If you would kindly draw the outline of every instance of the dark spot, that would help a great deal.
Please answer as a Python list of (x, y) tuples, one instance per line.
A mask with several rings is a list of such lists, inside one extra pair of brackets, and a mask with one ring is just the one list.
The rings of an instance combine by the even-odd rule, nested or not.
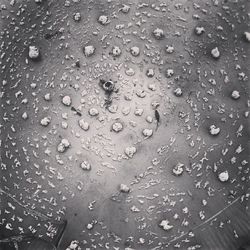
[(130, 247), (131, 245), (130, 241), (128, 239), (126, 242), (125, 240), (124, 246), (126, 247)]
[(80, 68), (80, 61), (78, 59), (75, 64), (76, 67), (79, 68)]
[(48, 40), (49, 40), (56, 36), (56, 35), (60, 32), (56, 31), (52, 33), (46, 33), (44, 36), (45, 39)]
[(54, 35), (50, 33), (46, 33), (44, 36), (45, 39), (48, 40), (52, 38), (53, 36)]
[(109, 97), (105, 99), (105, 107), (107, 108), (111, 106), (112, 102), (112, 98)]
[(155, 111), (155, 118), (158, 124), (160, 121), (160, 115), (157, 109)]
[(101, 87), (102, 87), (106, 94), (110, 95), (114, 90), (115, 86), (114, 82), (110, 80), (108, 81), (102, 80), (101, 78), (100, 83)]
[(75, 112), (77, 112), (75, 113), (79, 116), (82, 116), (82, 114), (77, 110), (73, 107), (71, 107), (71, 110)]

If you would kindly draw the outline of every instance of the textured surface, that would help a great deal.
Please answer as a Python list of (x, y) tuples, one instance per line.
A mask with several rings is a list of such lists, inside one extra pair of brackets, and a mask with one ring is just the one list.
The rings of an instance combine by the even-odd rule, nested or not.
[[(1, 127), (1, 200), (0, 229), (2, 237), (27, 232), (45, 235), (44, 230), (51, 231), (53, 227), (49, 221), (67, 219), (69, 223), (60, 249), (66, 249), (72, 240), (78, 240), (82, 249), (123, 249), (127, 247), (134, 249), (237, 249), (247, 238), (250, 229), (249, 214), (246, 196), (243, 203), (239, 197), (246, 192), (249, 184), (249, 119), (248, 114), (250, 106), (249, 81), (249, 42), (244, 32), (250, 32), (249, 21), (249, 1), (135, 1), (57, 1), (47, 0), (37, 3), (33, 1), (2, 1), (1, 10)], [(29, 45), (39, 48), (40, 56), (37, 60), (29, 59)], [(160, 226), (162, 221), (168, 221), (170, 228), (166, 230)], [(220, 52), (219, 58), (215, 58), (215, 47)], [(127, 186), (120, 190), (121, 183)], [(102, 84), (111, 81), (107, 86)]]

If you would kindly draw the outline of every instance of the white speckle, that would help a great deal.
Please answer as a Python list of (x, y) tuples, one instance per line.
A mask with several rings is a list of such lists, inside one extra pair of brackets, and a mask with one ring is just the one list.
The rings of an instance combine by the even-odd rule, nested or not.
[(152, 116), (148, 116), (147, 115), (146, 120), (148, 123), (152, 123), (153, 121), (153, 117)]
[(110, 22), (107, 16), (103, 15), (102, 15), (98, 18), (98, 22), (103, 25), (106, 25)]
[(87, 161), (83, 161), (80, 165), (80, 167), (84, 170), (90, 171), (91, 169), (91, 164)]
[(200, 35), (204, 33), (205, 31), (204, 27), (196, 27), (195, 30), (196, 35)]
[(57, 148), (58, 152), (62, 153), (66, 151), (66, 148), (67, 150), (70, 146), (70, 142), (66, 139), (62, 139), (60, 143), (59, 143)]
[(85, 131), (89, 130), (89, 126), (90, 127), (89, 123), (84, 120), (85, 119), (80, 119), (78, 122), (79, 125), (81, 129), (83, 129)]
[(81, 20), (81, 13), (78, 12), (74, 14), (73, 19), (78, 22)]
[(88, 57), (92, 56), (95, 52), (95, 47), (91, 45), (87, 46), (85, 46), (84, 49), (84, 53), (86, 57)]
[(229, 180), (229, 176), (228, 171), (223, 171), (225, 172), (221, 172), (218, 176), (218, 177), (221, 182), (225, 182)]
[(189, 210), (188, 211), (188, 207), (184, 207), (182, 210), (183, 213), (186, 214), (187, 214)]
[(152, 68), (148, 69), (146, 73), (147, 77), (151, 78), (152, 77), (155, 75), (154, 69), (150, 69)]
[(124, 4), (123, 4), (122, 8), (118, 10), (124, 13), (128, 13), (130, 9), (130, 7), (128, 5)]
[(235, 100), (236, 100), (240, 98), (240, 94), (239, 91), (235, 90), (233, 92), (232, 90), (231, 97)]
[(221, 31), (223, 31), (224, 30), (222, 26), (221, 27), (220, 25), (216, 27), (216, 30)]
[(205, 218), (205, 216), (204, 211), (199, 211), (199, 215), (201, 220), (204, 220)]
[(133, 113), (137, 116), (141, 116), (143, 114), (144, 110), (141, 108), (136, 108), (135, 112)]
[(108, 106), (108, 109), (111, 114), (112, 113), (116, 113), (118, 109), (118, 105), (114, 104), (110, 106)]
[(172, 54), (174, 51), (174, 47), (171, 45), (166, 45), (166, 51), (168, 54)]
[(125, 154), (130, 158), (132, 158), (137, 151), (135, 147), (133, 146), (129, 147), (128, 146), (125, 150)]
[(26, 98), (24, 98), (21, 103), (23, 104), (27, 104), (28, 103), (28, 99)]
[(86, 227), (88, 230), (89, 230), (93, 229), (94, 225), (93, 227), (93, 223), (88, 223)]
[(52, 94), (48, 93), (44, 95), (44, 98), (46, 101), (50, 101), (51, 99), (51, 95)]
[(140, 212), (140, 209), (135, 206), (133, 206), (129, 209), (133, 212)]
[(66, 106), (70, 106), (71, 104), (71, 97), (66, 95), (66, 97), (65, 95), (62, 99), (62, 103)]
[(122, 52), (120, 48), (121, 47), (115, 46), (112, 48), (112, 55), (116, 57), (120, 56)]
[(68, 118), (68, 113), (62, 113), (61, 115), (63, 119), (67, 120)]
[(216, 80), (212, 78), (208, 80), (211, 85), (215, 86), (216, 84)]
[(129, 93), (125, 93), (124, 95), (124, 99), (128, 101), (131, 101), (132, 99), (133, 94), (128, 92)]
[(67, 248), (66, 250), (80, 250), (82, 249), (78, 246), (79, 242), (80, 241), (74, 240), (73, 240)]
[(218, 48), (219, 47), (216, 47), (211, 50), (211, 55), (215, 58), (219, 58), (220, 56), (220, 52)]
[(146, 96), (146, 92), (142, 89), (137, 89), (136, 91), (136, 95), (141, 98), (144, 98)]
[(41, 119), (40, 123), (41, 125), (46, 127), (47, 126), (49, 125), (51, 121), (51, 117), (45, 117)]
[(148, 89), (152, 91), (156, 91), (156, 85), (151, 83), (148, 85)]
[(179, 219), (179, 216), (176, 212), (173, 217), (175, 220)]
[(209, 133), (214, 136), (218, 135), (220, 132), (220, 128), (215, 126), (216, 125), (211, 125), (209, 128)]
[(61, 125), (63, 129), (67, 129), (68, 127), (68, 123), (64, 121), (61, 123)]
[(123, 107), (122, 109), (122, 113), (125, 117), (126, 116), (130, 113), (131, 109), (130, 107)]
[(160, 224), (159, 225), (160, 227), (166, 231), (167, 231), (173, 228), (173, 226), (169, 224), (171, 223), (167, 220), (162, 220)]
[(177, 163), (174, 167), (172, 171), (174, 175), (179, 176), (183, 174), (184, 169), (182, 168), (184, 168), (184, 164), (180, 163)]
[(35, 89), (37, 85), (36, 83), (31, 83), (30, 85), (32, 89)]
[(99, 112), (96, 108), (90, 108), (89, 111), (88, 111), (90, 116), (96, 116), (100, 113)]
[(139, 242), (140, 244), (144, 244), (145, 243), (145, 239), (143, 238), (139, 238)]
[(157, 101), (153, 101), (151, 104), (153, 108), (153, 109), (157, 109), (157, 107), (161, 104)]
[(202, 205), (205, 206), (207, 205), (207, 201), (203, 199), (202, 201)]
[(128, 76), (132, 76), (136, 73), (135, 72), (132, 68), (128, 68), (127, 70), (126, 68), (125, 74)]
[(130, 51), (132, 55), (136, 57), (137, 56), (139, 56), (140, 52), (140, 51), (139, 47), (133, 46), (135, 47), (131, 47)]
[(25, 112), (22, 114), (22, 118), (25, 120), (29, 119), (28, 118), (28, 116), (27, 112)]
[(123, 126), (122, 123), (118, 122), (116, 122), (112, 124), (112, 130), (118, 133), (119, 132), (123, 130)]
[(153, 32), (154, 37), (157, 39), (162, 39), (164, 37), (164, 33), (162, 29), (158, 28), (156, 28)]
[(250, 42), (250, 32), (244, 32), (245, 37), (248, 42)]
[(173, 76), (174, 72), (174, 70), (172, 69), (167, 69), (166, 72), (166, 77), (169, 78), (172, 76)]
[(14, 6), (16, 4), (16, 0), (11, 0), (10, 3), (11, 6)]
[(13, 230), (13, 228), (11, 224), (12, 223), (7, 223), (5, 227), (5, 228), (9, 230)]
[(127, 193), (131, 190), (130, 189), (127, 185), (123, 184), (120, 184), (120, 192)]
[(248, 161), (247, 160), (243, 160), (241, 163), (242, 166), (244, 166), (248, 164)]
[(181, 88), (179, 87), (175, 89), (174, 92), (175, 96), (179, 97), (182, 96), (183, 93)]
[(244, 150), (240, 144), (235, 151), (238, 155), (239, 154)]
[(151, 129), (143, 129), (142, 133), (146, 138), (147, 136), (147, 138), (152, 136), (153, 134), (153, 130)]
[(29, 46), (29, 58), (33, 59), (37, 59), (39, 57), (40, 53), (38, 47), (34, 46)]

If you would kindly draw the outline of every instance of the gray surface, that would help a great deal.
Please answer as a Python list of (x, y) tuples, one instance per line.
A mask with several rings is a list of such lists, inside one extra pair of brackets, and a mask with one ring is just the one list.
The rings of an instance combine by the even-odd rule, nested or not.
[[(77, 4), (71, 1), (69, 7), (64, 7), (64, 1), (46, 1), (39, 6), (32, 1), (18, 1), (12, 6), (6, 1), (7, 10), (1, 10), (1, 54), (6, 53), (1, 62), (1, 80), (7, 80), (7, 85), (2, 86), (1, 155), (1, 186), (7, 193), (15, 196), (16, 200), (56, 220), (66, 218), (69, 223), (60, 248), (65, 249), (72, 239), (80, 240), (83, 249), (102, 249), (108, 241), (111, 248), (130, 246), (135, 249), (162, 249), (171, 241), (170, 250), (178, 242), (181, 250), (190, 246), (201, 245), (203, 249), (233, 249), (244, 241), (249, 229), (249, 218), (243, 204), (236, 202), (234, 207), (222, 210), (246, 191), (249, 181), (249, 166), (241, 163), (249, 160), (249, 120), (243, 113), (249, 109), (249, 43), (242, 37), (245, 31), (249, 31), (249, 1), (221, 2), (217, 6), (211, 1), (200, 1), (195, 4), (191, 1), (147, 1), (144, 7), (140, 1), (81, 1)], [(18, 226), (27, 231), (30, 224), (39, 229), (38, 222), (29, 216), (24, 216), (22, 207), (1, 195), (1, 231), (3, 235), (19, 233)], [(113, 80), (119, 91), (112, 94), (112, 104), (119, 106), (116, 113), (111, 113), (103, 106), (105, 95), (99, 84), (100, 79)], [(90, 131), (84, 132), (78, 125), (79, 116), (61, 103), (61, 97), (66, 94), (72, 97), (72, 107), (80, 110), (84, 119), (90, 123)], [(37, 45), (41, 52), (41, 61), (25, 63), (30, 43)], [(67, 138), (72, 145), (63, 155), (56, 151), (61, 138)], [(119, 158), (127, 146), (136, 146), (137, 151), (132, 159)], [(179, 161), (186, 165), (182, 176), (177, 177), (172, 174), (172, 169)], [(119, 133), (111, 132), (111, 125), (117, 119), (123, 122), (125, 128)], [(92, 45), (97, 49), (93, 56), (86, 58), (82, 52), (85, 45)], [(154, 115), (153, 102), (159, 102), (160, 123), (158, 129)], [(163, 28), (165, 37), (159, 41), (151, 34), (155, 28)], [(158, 224), (167, 218), (174, 227), (169, 231), (162, 230)], [(229, 173), (229, 182), (219, 183), (218, 174), (226, 169)], [(209, 127), (212, 123), (221, 128), (220, 134), (214, 137), (209, 134)], [(196, 227), (195, 236), (190, 238), (190, 242), (185, 242), (186, 237), (174, 239)], [(110, 53), (113, 46), (119, 46), (123, 52), (115, 61)], [(93, 167), (88, 173), (80, 168), (80, 163), (87, 159)], [(104, 26), (96, 21), (101, 14), (108, 15), (110, 23)], [(119, 186), (122, 182), (132, 188), (129, 194), (119, 193)], [(209, 52), (217, 45), (222, 54), (216, 61)], [(39, 120), (45, 116), (51, 116), (52, 120), (48, 127), (42, 127)], [(153, 129), (154, 135), (147, 139), (143, 138), (142, 131), (145, 127)], [(132, 57), (128, 49), (134, 46), (140, 47), (140, 56)], [(44, 39), (45, 33), (53, 33), (64, 27), (63, 32), (48, 40)], [(68, 113), (68, 129), (62, 129), (62, 113)], [(196, 26), (203, 26), (206, 32), (199, 37), (193, 33)], [(124, 2), (132, 7), (127, 15), (119, 11)], [(99, 110), (98, 117), (90, 117), (88, 111), (92, 106)], [(232, 90), (238, 90), (241, 96), (239, 100), (234, 100), (230, 97)], [(174, 45), (174, 54), (166, 54), (165, 45)], [(184, 91), (182, 97), (176, 97), (173, 93), (178, 86)], [(150, 67), (156, 71), (154, 77), (148, 78), (145, 73)], [(136, 107), (145, 109), (141, 117), (135, 116), (134, 111)], [(72, 15), (80, 11), (82, 18), (80, 22), (75, 22)], [(146, 91), (146, 98), (141, 98), (135, 94), (138, 89)], [(218, 219), (211, 227), (209, 218), (219, 212)], [(170, 68), (174, 70), (174, 76), (168, 79), (164, 73)], [(121, 112), (124, 107), (131, 107), (130, 115), (125, 116)], [(124, 72), (131, 67), (136, 73), (130, 77)], [(237, 137), (236, 132), (242, 123), (244, 127), (241, 136)], [(19, 215), (25, 221), (11, 220), (13, 214)], [(44, 100), (45, 93), (50, 93), (52, 97), (50, 103)], [(240, 80), (238, 75), (241, 71), (247, 76), (247, 80)], [(86, 229), (87, 224), (96, 221), (93, 230)], [(151, 125), (145, 120), (149, 114), (154, 120)], [(56, 155), (60, 155), (64, 164), (57, 164)], [(239, 155), (235, 151), (240, 144), (244, 149)], [(29, 117), (26, 121), (21, 118), (23, 112), (27, 112)], [(199, 211), (204, 211), (206, 219), (200, 220)], [(222, 69), (229, 78), (229, 82), (225, 84)], [(128, 92), (133, 97), (128, 102), (124, 97)], [(155, 84), (156, 90), (150, 91), (148, 84)], [(216, 79), (215, 87), (208, 82), (211, 78)], [(8, 200), (17, 208), (13, 211), (8, 205)], [(116, 30), (117, 24), (124, 24), (124, 29)], [(135, 205), (140, 211), (135, 213), (130, 210)], [(152, 3), (160, 7), (159, 11), (152, 9)], [(182, 120), (179, 116), (179, 111), (187, 114)], [(6, 223), (11, 223), (13, 230), (6, 229)], [(79, 58), (80, 64), (79, 70), (74, 64)], [(30, 83), (37, 83), (36, 89), (31, 89)], [(160, 160), (156, 166), (151, 163), (153, 159)], [(87, 207), (95, 200), (92, 211)], [(23, 95), (16, 98), (17, 91), (22, 91)], [(28, 104), (21, 104), (24, 98), (28, 98)], [(236, 164), (231, 163), (231, 157), (236, 157)], [(138, 243), (140, 238), (146, 239), (144, 244)], [(202, 205), (203, 198), (207, 201), (207, 206)], [(189, 210), (187, 214), (183, 213), (185, 206)], [(219, 229), (220, 222), (224, 222), (224, 227)], [(24, 10), (22, 14), (16, 15), (20, 9)], [(52, 152), (46, 156), (46, 148)], [(176, 214), (180, 215), (178, 219), (172, 218)], [(234, 230), (240, 235), (236, 239)], [(213, 172), (215, 164), (219, 169)], [(86, 101), (81, 106), (81, 98)], [(205, 229), (199, 227), (204, 222)], [(213, 196), (207, 194), (211, 189)], [(223, 155), (225, 148), (229, 152)], [(58, 172), (64, 179), (58, 178)], [(189, 221), (185, 227), (183, 221)], [(11, 129), (12, 124), (17, 132)], [(25, 157), (24, 148), (28, 151)], [(75, 89), (77, 83), (80, 89)]]

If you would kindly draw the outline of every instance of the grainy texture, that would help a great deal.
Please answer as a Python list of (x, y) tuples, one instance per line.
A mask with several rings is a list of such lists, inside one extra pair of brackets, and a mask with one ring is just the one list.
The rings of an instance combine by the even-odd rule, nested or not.
[(1, 20), (0, 53), (1, 102), (0, 141), (0, 186), (0, 238), (23, 233), (34, 233), (48, 239), (53, 238), (56, 221), (68, 220), (68, 225), (59, 249), (95, 249), (203, 249), (234, 250), (247, 243), (250, 230), (248, 195), (242, 196), (249, 193), (249, 113), (250, 105), (249, 82), (249, 22), (250, 17), (249, 0), (172, 1), (72, 0), (15, 0), (9, 1), (1, 0), (0, 11)]

